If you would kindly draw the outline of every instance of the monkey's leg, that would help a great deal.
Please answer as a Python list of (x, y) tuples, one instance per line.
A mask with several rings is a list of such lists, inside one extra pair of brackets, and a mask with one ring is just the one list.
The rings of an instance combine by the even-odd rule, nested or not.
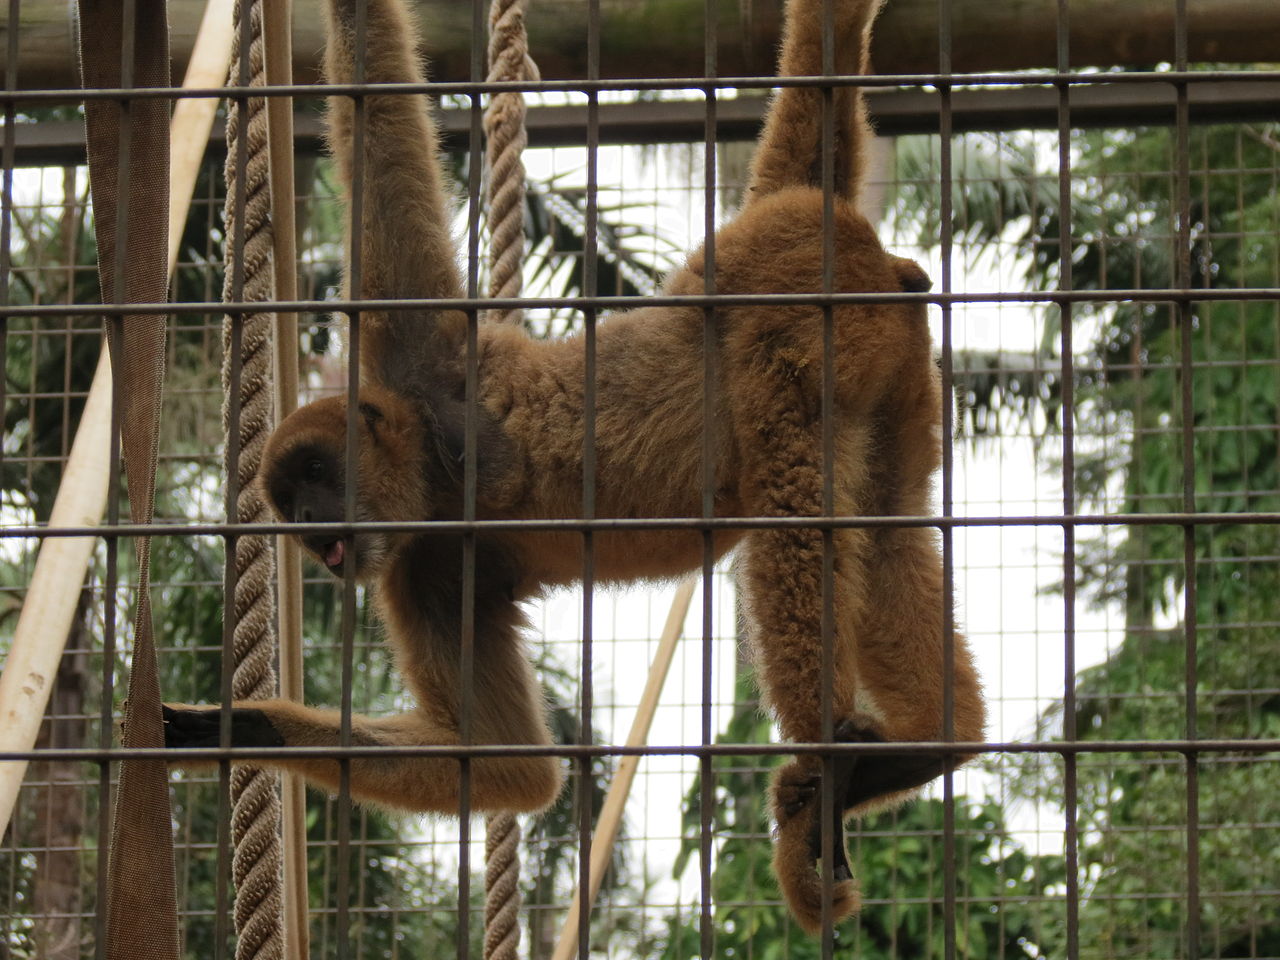
[[(789, 87), (778, 90), (771, 102), (752, 166), (750, 185), (744, 202), (789, 187), (801, 186), (820, 187), (822, 175), (822, 91), (816, 87)], [(832, 99), (835, 138), (831, 146), (835, 154), (835, 193), (855, 202), (863, 175), (863, 149), (872, 136), (860, 87), (836, 87)], [(778, 76), (806, 76), (823, 74), (824, 0), (788, 0), (783, 43)], [(835, 75), (863, 75), (867, 72), (870, 26), (883, 0), (830, 0), (833, 18)]]
[[(357, 800), (407, 810), (457, 814), (460, 802), (460, 762), (454, 758), (390, 756), (393, 747), (458, 744), (457, 732), (441, 727), (423, 710), (377, 719), (356, 714), (351, 717), (351, 745), (390, 748), (388, 756), (349, 759), (351, 795)], [(238, 701), (232, 708), (232, 746), (267, 748), (293, 746), (339, 748), (342, 739), (339, 712), (319, 710), (285, 700)], [(549, 757), (486, 757), (471, 761), (470, 803), (473, 810), (539, 811), (552, 803), (560, 788), (559, 762)], [(210, 748), (219, 746), (220, 708), (173, 705), (164, 707), (167, 748)], [(340, 766), (335, 758), (269, 758), (253, 762), (299, 774), (312, 783), (336, 792), (340, 787)]]
[[(966, 640), (954, 626), (946, 592), (938, 533), (926, 527), (877, 528), (869, 550), (866, 587), (869, 600), (853, 630), (857, 640), (860, 680), (875, 714), (871, 724), (856, 716), (848, 716), (836, 736), (852, 741), (943, 741), (949, 734), (958, 741), (982, 740), (986, 710)], [(875, 457), (866, 487), (872, 496), (865, 512), (882, 516), (923, 516), (931, 512), (931, 483), (939, 461), (940, 392), (932, 359), (924, 354), (908, 366), (876, 416)], [(862, 756), (845, 798), (846, 811), (854, 815), (905, 800), (911, 791), (965, 762), (970, 755), (953, 753), (876, 753)], [(952, 692), (951, 730), (944, 715), (944, 695), (949, 684)], [(947, 661), (944, 632), (951, 633), (951, 658)]]
[[(966, 638), (951, 625), (951, 660), (948, 665), (944, 648), (944, 624), (951, 618), (945, 602), (941, 558), (932, 531), (920, 529), (878, 530), (876, 556), (881, 559), (872, 568), (868, 586), (872, 600), (858, 629), (861, 677), (879, 712), (873, 724), (851, 716), (837, 730), (837, 739), (849, 741), (941, 741), (949, 737), (961, 741), (981, 741), (986, 712)], [(862, 756), (843, 803), (848, 814), (861, 814), (899, 802), (917, 788), (965, 762), (971, 755), (953, 752), (876, 752)], [(944, 694), (949, 683), (953, 695), (949, 732), (944, 714)]]

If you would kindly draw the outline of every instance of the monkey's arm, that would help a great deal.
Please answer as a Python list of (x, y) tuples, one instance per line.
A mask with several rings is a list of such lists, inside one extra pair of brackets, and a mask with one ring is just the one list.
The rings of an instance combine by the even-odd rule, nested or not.
[[(780, 89), (773, 98), (752, 164), (750, 183), (744, 203), (787, 187), (802, 186), (821, 187), (822, 169), (822, 90), (817, 87), (789, 87)], [(834, 74), (845, 76), (866, 74), (871, 23), (883, 0), (789, 0), (786, 11), (784, 39), (778, 72), (779, 76), (810, 76), (823, 74), (824, 1), (831, 4), (833, 30)], [(873, 135), (866, 117), (861, 88), (844, 86), (835, 88), (832, 101), (835, 194), (855, 203), (864, 173), (863, 149)]]
[[(446, 191), (436, 129), (423, 94), (370, 95), (364, 99), (363, 162), (361, 176), (363, 217), (360, 226), (359, 288), (348, 290), (352, 297), (387, 299), (456, 298), (464, 294), (451, 227), (451, 205)], [(425, 78), (417, 57), (416, 30), (402, 0), (367, 0), (364, 52), (355, 50), (357, 0), (328, 0), (325, 70), (330, 83), (423, 83)], [(410, 383), (460, 344), (466, 328), (462, 313), (417, 309), (364, 314), (361, 319), (360, 341), (364, 371), (393, 389)], [(355, 108), (351, 96), (331, 97), (328, 114), (329, 139), (349, 205), (354, 171)], [(363, 76), (357, 74), (356, 57), (364, 62)]]

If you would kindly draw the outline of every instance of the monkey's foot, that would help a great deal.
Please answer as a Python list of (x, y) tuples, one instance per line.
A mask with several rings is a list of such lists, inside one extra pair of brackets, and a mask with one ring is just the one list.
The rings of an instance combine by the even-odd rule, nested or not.
[[(162, 710), (165, 727), (165, 746), (169, 748), (215, 748), (220, 746), (221, 712), (218, 707), (196, 707), (163, 705)], [(285, 745), (285, 740), (271, 723), (263, 711), (251, 708), (236, 707), (231, 710), (231, 745), (237, 747), (276, 747)]]
[[(837, 796), (843, 796), (841, 803), (842, 817), (867, 812), (866, 807), (876, 801), (887, 799), (925, 784), (957, 765), (959, 759), (935, 753), (907, 752), (878, 752), (859, 756), (836, 757)], [(836, 726), (834, 737), (837, 742), (883, 743), (887, 740), (871, 724), (852, 717)]]

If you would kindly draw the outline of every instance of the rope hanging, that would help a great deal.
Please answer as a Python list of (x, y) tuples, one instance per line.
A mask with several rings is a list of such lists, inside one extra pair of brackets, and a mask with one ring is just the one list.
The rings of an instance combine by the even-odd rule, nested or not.
[[(489, 297), (517, 297), (521, 294), (524, 248), (525, 171), (521, 154), (527, 142), (525, 101), (521, 91), (492, 94), (484, 116), (488, 178), (486, 199), (489, 235)], [(539, 80), (537, 67), (529, 56), (524, 13), (524, 0), (493, 0), (490, 10), (489, 67), (488, 82)], [(513, 310), (488, 310), (487, 320), (520, 323), (522, 311)]]
[[(489, 289), (490, 297), (517, 297), (521, 294), (524, 245), (525, 172), (521, 154), (527, 142), (525, 101), (521, 92), (503, 92), (492, 95), (484, 117), (488, 173)], [(518, 917), (520, 903), (519, 872), (520, 825), (513, 813), (490, 814), (486, 822), (486, 894), (484, 960), (516, 960), (520, 936)], [(488, 82), (539, 80), (537, 68), (529, 56), (524, 13), (524, 0), (493, 0), (489, 11)], [(489, 322), (521, 323), (522, 311), (517, 309), (486, 311)]]
[[(236, 892), (234, 915), (237, 937), (236, 960), (279, 960), (283, 955), (279, 778), (259, 769), (236, 764), (231, 772), (233, 858), (232, 869)], [(224, 300), (267, 301), (273, 298), (272, 250), (265, 100), (261, 97), (248, 99), (248, 125), (243, 125), (239, 103), (229, 102), (227, 125)], [(232, 691), (235, 699), (266, 699), (276, 693), (274, 612), (272, 592), (274, 565), (268, 536), (252, 535), (236, 538)], [(255, 313), (244, 317), (241, 325), (236, 522), (262, 522), (271, 519), (254, 480), (273, 421), (272, 366), (272, 313)], [(261, 1), (249, 2), (249, 86), (264, 85)], [(224, 424), (230, 448), (232, 366), (234, 362), (231, 317), (226, 316), (223, 327)], [(235, 38), (229, 76), (231, 85), (239, 84), (243, 5), (237, 0), (234, 11)], [(241, 186), (237, 161), (240, 136), (245, 136), (248, 160)], [(238, 244), (237, 201), (239, 189), (244, 195), (243, 244)], [(235, 290), (237, 246), (241, 246), (242, 290)]]

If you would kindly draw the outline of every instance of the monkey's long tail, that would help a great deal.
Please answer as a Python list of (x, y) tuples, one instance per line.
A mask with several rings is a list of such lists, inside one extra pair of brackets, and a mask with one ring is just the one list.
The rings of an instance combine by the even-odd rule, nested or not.
[[(775, 776), (773, 785), (775, 821), (778, 825), (774, 848), (773, 869), (783, 896), (800, 926), (809, 934), (819, 934), (823, 925), (823, 878), (814, 854), (814, 828), (822, 799), (818, 791), (803, 809), (789, 813), (783, 810), (778, 795), (781, 783), (789, 774), (804, 769), (797, 766), (798, 762), (782, 767)], [(857, 912), (861, 903), (856, 883), (849, 875), (842, 825), (833, 836), (834, 853), (833, 860), (837, 868), (831, 892), (830, 922), (834, 924)], [(838, 812), (837, 820), (843, 820)]]
[[(855, 204), (863, 175), (863, 149), (872, 138), (860, 87), (836, 86), (831, 96), (833, 142), (823, 144), (824, 92), (818, 87), (786, 87), (774, 93), (752, 165), (750, 183), (743, 204), (790, 187), (820, 188), (823, 184), (823, 154), (826, 149), (833, 151), (833, 184), (836, 195)], [(834, 38), (834, 61), (826, 67), (837, 75), (863, 75), (867, 72), (870, 25), (883, 0), (789, 0), (778, 74), (783, 77), (822, 75), (825, 71), (822, 46), (829, 11)]]
[[(773, 867), (781, 892), (796, 920), (807, 933), (816, 936), (822, 929), (823, 881), (812, 856), (809, 818), (797, 817), (780, 829), (774, 848)], [(835, 924), (857, 912), (861, 904), (857, 883), (852, 878), (833, 882), (830, 919)]]

